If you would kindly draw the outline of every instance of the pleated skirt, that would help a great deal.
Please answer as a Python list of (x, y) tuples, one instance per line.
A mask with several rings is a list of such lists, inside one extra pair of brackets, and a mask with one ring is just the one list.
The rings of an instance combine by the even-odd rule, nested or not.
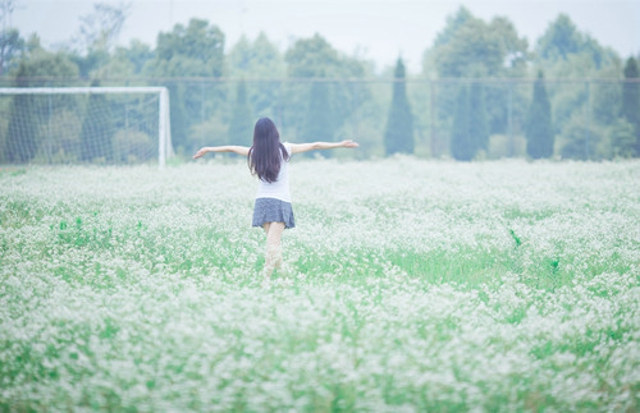
[(252, 223), (252, 227), (262, 227), (265, 223), (274, 222), (282, 222), (285, 224), (285, 228), (295, 228), (295, 222), (291, 203), (274, 198), (257, 198), (255, 201)]

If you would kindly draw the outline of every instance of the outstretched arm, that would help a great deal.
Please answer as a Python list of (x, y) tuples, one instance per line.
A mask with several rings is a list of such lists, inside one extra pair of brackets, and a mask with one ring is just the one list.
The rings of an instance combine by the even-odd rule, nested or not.
[(250, 148), (249, 147), (232, 145), (227, 145), (223, 146), (204, 147), (199, 150), (193, 155), (193, 159), (199, 158), (203, 156), (209, 152), (232, 152), (243, 156), (247, 156)]
[(358, 143), (351, 140), (346, 140), (341, 142), (315, 142), (309, 143), (291, 144), (291, 150), (292, 154), (300, 153), (309, 151), (314, 150), (329, 149), (342, 148), (355, 148), (359, 146)]

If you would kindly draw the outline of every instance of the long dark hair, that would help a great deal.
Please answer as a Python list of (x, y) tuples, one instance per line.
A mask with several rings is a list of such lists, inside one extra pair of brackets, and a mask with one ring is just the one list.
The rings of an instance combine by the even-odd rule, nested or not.
[(288, 160), (289, 156), (285, 148), (280, 141), (280, 137), (277, 128), (271, 119), (265, 117), (259, 119), (256, 123), (254, 128), (253, 145), (249, 150), (247, 158), (250, 170), (253, 175), (257, 175), (262, 180), (271, 183), (276, 181), (281, 167), (281, 159)]

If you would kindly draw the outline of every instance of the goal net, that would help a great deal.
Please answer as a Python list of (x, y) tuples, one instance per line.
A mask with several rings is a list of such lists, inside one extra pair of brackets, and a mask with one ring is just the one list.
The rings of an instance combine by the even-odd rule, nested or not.
[(66, 88), (0, 88), (0, 163), (39, 163), (44, 164), (69, 163), (124, 164), (150, 162), (157, 161), (161, 167), (173, 153), (170, 134), (168, 90), (163, 87), (70, 87)]

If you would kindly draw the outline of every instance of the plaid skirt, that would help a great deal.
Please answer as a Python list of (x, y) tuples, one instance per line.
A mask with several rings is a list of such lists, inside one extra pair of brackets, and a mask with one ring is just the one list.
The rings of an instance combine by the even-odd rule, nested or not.
[(291, 203), (273, 198), (256, 198), (255, 203), (252, 224), (253, 227), (262, 227), (264, 223), (275, 222), (282, 222), (285, 224), (285, 228), (295, 228), (295, 222)]

